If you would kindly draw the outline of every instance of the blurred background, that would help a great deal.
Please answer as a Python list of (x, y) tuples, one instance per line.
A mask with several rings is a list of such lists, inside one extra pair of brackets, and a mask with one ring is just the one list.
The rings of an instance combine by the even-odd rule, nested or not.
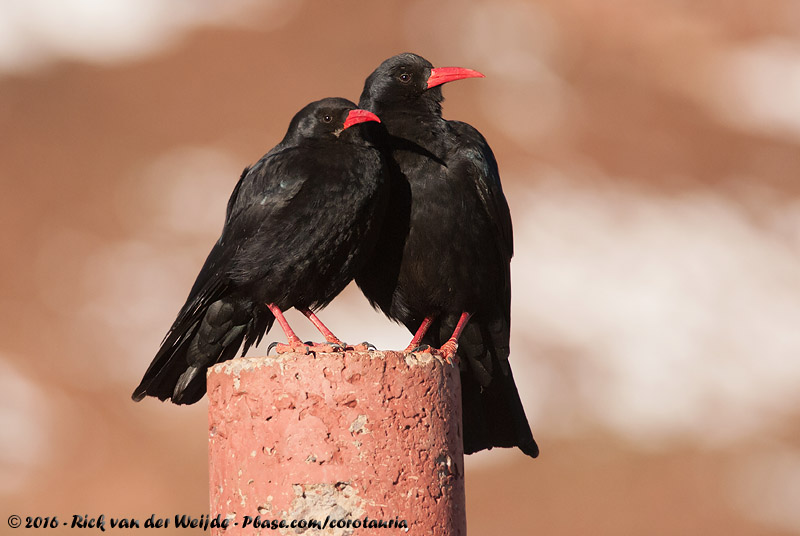
[[(467, 121), (483, 132), (495, 150), (514, 221), (512, 365), (542, 455), (533, 461), (514, 449), (483, 452), (467, 458), (468, 526), (471, 534), (647, 535), (800, 535), (800, 0), (618, 0), (313, 2), (298, 0), (0, 0), (0, 473), (1, 533), (10, 514), (70, 517), (75, 514), (139, 517), (207, 514), (207, 402), (187, 407), (129, 400), (222, 227), (225, 204), (241, 171), (281, 139), (292, 115), (306, 103), (329, 95), (358, 99), (364, 79), (383, 59), (403, 51), (418, 52), (438, 66), (464, 66), (488, 76), (446, 86), (445, 117)], [(320, 316), (344, 340), (369, 340), (381, 348), (403, 348), (411, 335), (373, 311), (352, 286)], [(301, 337), (316, 336), (307, 323), (296, 321)], [(278, 329), (265, 342), (283, 339)]]

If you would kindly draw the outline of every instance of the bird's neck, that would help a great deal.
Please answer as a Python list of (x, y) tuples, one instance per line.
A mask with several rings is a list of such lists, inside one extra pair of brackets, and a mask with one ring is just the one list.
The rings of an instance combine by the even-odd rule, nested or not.
[(359, 107), (373, 112), (382, 120), (392, 118), (414, 117), (418, 121), (429, 122), (442, 121), (442, 108), (440, 102), (432, 99), (419, 99), (409, 102), (402, 101), (398, 102), (393, 101), (388, 102), (372, 98), (361, 99)]
[(441, 116), (441, 113), (431, 113), (427, 111), (416, 108), (390, 107), (379, 107), (375, 112), (391, 135), (400, 132), (411, 134), (417, 132), (426, 132), (437, 131), (444, 127), (445, 121)]

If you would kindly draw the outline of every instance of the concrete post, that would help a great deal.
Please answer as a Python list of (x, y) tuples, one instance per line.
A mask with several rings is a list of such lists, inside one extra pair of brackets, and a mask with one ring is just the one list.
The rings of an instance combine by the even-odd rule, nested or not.
[[(228, 522), (227, 529), (212, 528), (212, 534), (372, 534), (363, 529), (386, 527), (379, 533), (407, 533), (423, 535), (464, 536), (466, 529), (459, 370), (428, 354), (405, 354), (398, 352), (348, 352), (311, 355), (287, 354), (280, 356), (236, 359), (214, 366), (208, 373), (211, 522)], [(313, 526), (325, 527), (323, 531), (309, 530)]]

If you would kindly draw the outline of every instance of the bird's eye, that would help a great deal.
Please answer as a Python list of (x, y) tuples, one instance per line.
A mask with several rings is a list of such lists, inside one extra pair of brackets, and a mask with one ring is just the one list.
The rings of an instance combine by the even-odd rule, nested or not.
[(403, 72), (398, 77), (400, 81), (404, 83), (408, 83), (411, 79), (411, 75), (408, 73)]
[(331, 123), (332, 119), (333, 119), (331, 115), (330, 114), (326, 114), (322, 117), (322, 121), (325, 123)]

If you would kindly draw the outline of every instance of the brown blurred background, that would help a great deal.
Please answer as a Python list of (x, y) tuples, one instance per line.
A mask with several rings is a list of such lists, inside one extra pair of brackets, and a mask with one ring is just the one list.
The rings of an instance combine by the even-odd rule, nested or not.
[[(206, 401), (188, 408), (129, 398), (186, 295), (222, 224), (225, 204), (241, 170), (280, 140), (295, 110), (325, 95), (358, 99), (364, 79), (384, 58), (413, 50), (440, 66), (470, 66), (488, 77), (446, 86), (445, 117), (468, 121), (485, 133), (497, 156), (515, 224), (512, 364), (542, 455), (534, 462), (515, 450), (482, 452), (467, 459), (468, 526), (471, 534), (634, 535), (782, 535), (800, 531), (800, 1), (547, 0), (328, 2), (292, 0), (80, 0), (0, 1), (0, 271), (0, 533), (6, 534), (7, 515), (165, 517), (207, 513)], [(352, 286), (321, 315), (341, 337), (400, 349), (410, 336), (372, 310)], [(297, 322), (301, 336), (315, 336), (305, 323)]]

